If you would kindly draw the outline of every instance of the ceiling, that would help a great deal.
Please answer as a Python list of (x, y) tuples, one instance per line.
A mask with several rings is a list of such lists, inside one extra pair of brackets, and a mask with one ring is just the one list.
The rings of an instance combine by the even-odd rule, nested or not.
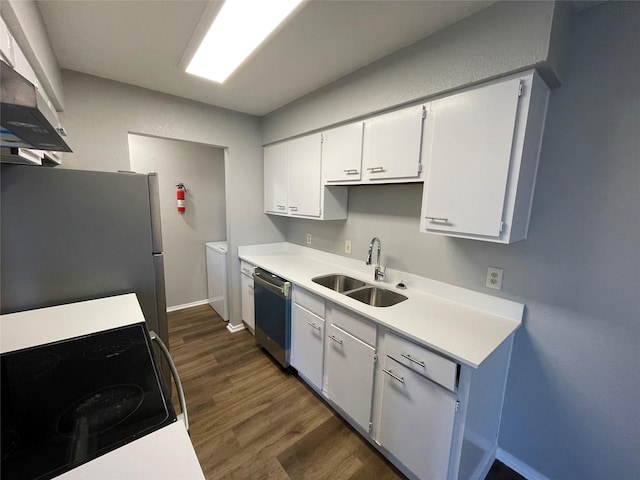
[(221, 85), (185, 73), (178, 66), (201, 19), (209, 12), (217, 10), (222, 2), (212, 2), (200, 0), (39, 0), (38, 4), (60, 67), (142, 87), (245, 113), (262, 116), (397, 50), (428, 36), (490, 5), (496, 1), (438, 1), (360, 0), (308, 1), (247, 61)]

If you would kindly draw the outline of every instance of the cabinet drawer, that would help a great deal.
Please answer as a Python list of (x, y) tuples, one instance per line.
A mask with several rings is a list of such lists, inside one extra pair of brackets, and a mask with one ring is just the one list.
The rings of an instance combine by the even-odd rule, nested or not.
[(425, 348), (391, 333), (387, 332), (385, 336), (384, 345), (384, 351), (387, 356), (406, 366), (412, 370), (432, 380), (446, 388), (452, 391), (456, 391), (457, 364)]
[(299, 287), (295, 286), (293, 292), (293, 302), (303, 307), (309, 311), (322, 318), (325, 318), (325, 302), (322, 298)]
[(241, 273), (250, 276), (252, 276), (254, 272), (255, 268), (255, 266), (247, 262), (243, 261), (241, 261)]
[(332, 306), (331, 323), (371, 346), (375, 347), (376, 343), (377, 329), (375, 325), (362, 318), (357, 317), (353, 314)]

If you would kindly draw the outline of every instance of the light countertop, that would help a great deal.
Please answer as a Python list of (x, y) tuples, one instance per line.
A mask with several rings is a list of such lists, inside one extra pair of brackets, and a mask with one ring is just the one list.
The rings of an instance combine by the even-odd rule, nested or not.
[[(273, 244), (239, 247), (239, 259), (270, 271), (301, 287), (407, 337), (444, 355), (471, 367), (476, 368), (506, 339), (520, 326), (524, 310), (524, 305), (500, 298), (409, 274), (388, 269), (383, 282), (373, 282), (373, 266), (365, 266), (364, 260), (356, 260), (288, 243)], [(347, 275), (405, 295), (409, 299), (390, 307), (375, 307), (367, 305), (313, 282), (313, 277), (336, 273)], [(402, 279), (408, 288), (403, 291), (394, 287)]]
[[(0, 315), (0, 354), (132, 324), (144, 322), (144, 317), (135, 294), (127, 294), (8, 314)], [(177, 421), (64, 473), (56, 478), (67, 479), (177, 479), (205, 479), (183, 421)]]

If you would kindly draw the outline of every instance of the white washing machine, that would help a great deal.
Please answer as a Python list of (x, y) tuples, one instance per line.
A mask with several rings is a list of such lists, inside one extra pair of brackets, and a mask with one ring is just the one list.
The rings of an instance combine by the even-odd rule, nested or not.
[(208, 282), (208, 302), (224, 321), (229, 321), (229, 312), (228, 287), (227, 280), (228, 276), (227, 263), (227, 241), (221, 241), (219, 242), (210, 242), (206, 243), (207, 276)]

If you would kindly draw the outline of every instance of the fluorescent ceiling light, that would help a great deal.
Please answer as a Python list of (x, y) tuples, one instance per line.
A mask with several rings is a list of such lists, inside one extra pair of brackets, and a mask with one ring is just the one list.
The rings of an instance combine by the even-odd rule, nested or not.
[(267, 38), (296, 7), (303, 0), (226, 0), (187, 68), (186, 72), (221, 83)]

